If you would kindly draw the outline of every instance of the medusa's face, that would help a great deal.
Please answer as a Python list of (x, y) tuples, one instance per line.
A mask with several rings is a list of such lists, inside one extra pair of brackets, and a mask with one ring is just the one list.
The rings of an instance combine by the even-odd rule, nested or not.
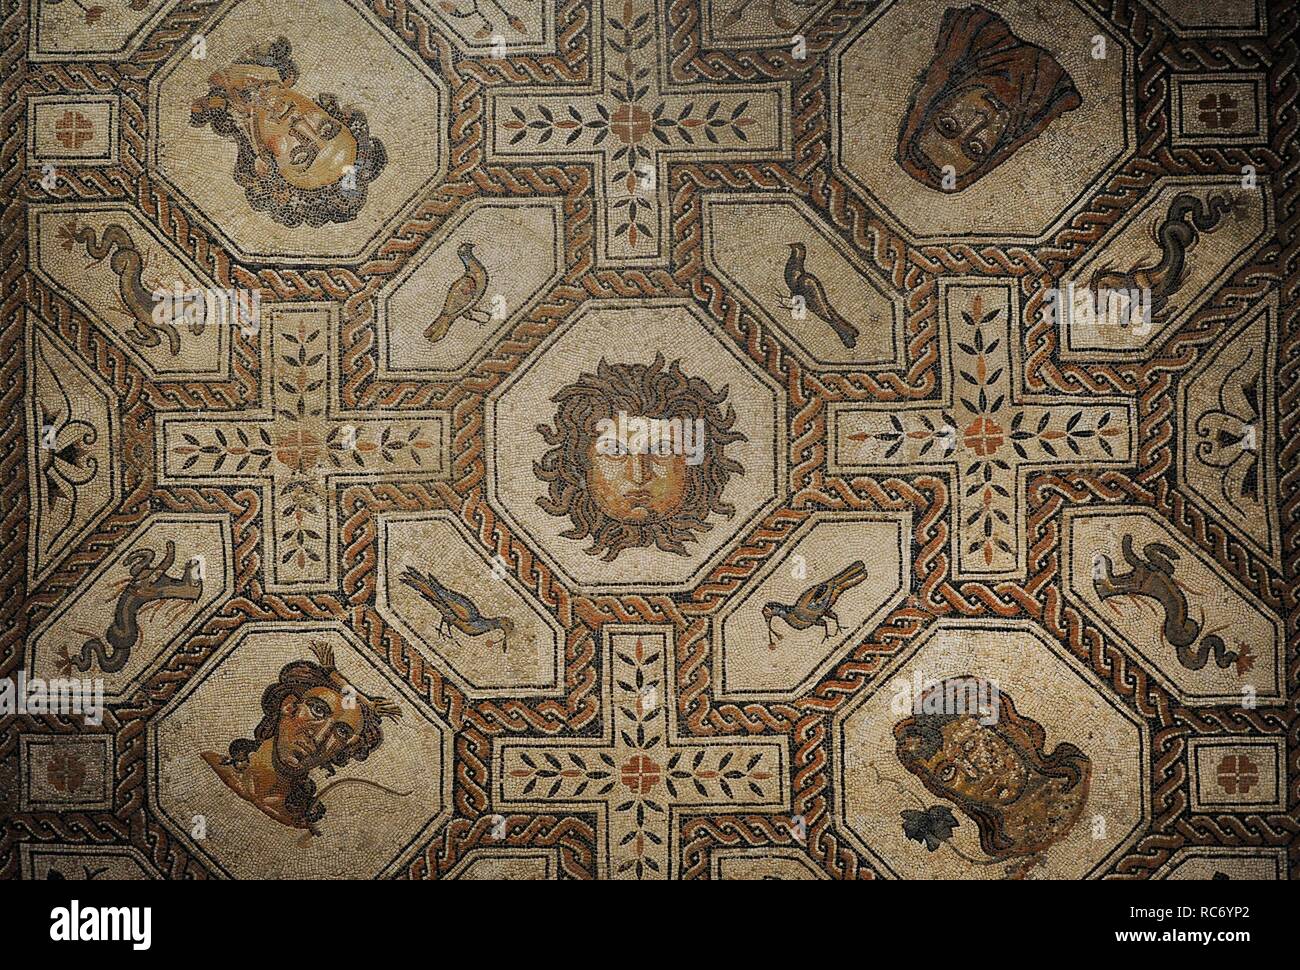
[(940, 173), (949, 165), (958, 179), (987, 164), (1009, 124), (1009, 113), (984, 86), (971, 86), (958, 89), (945, 89), (931, 105), (924, 124), (917, 134), (916, 144), (919, 151)]
[(267, 164), (262, 156), (269, 156), (286, 182), (299, 189), (312, 190), (337, 183), (357, 160), (358, 147), (355, 136), (347, 127), (318, 104), (284, 83), (273, 70), (257, 65), (237, 64), (210, 75), (212, 89), (223, 92), (231, 109), (244, 116), (262, 166)]
[(306, 690), (300, 698), (290, 693), (282, 700), (275, 738), (275, 752), (278, 762), (293, 771), (304, 773), (332, 762), (343, 750), (355, 743), (362, 726), (362, 707), (354, 700), (347, 704), (342, 693), (329, 687), (320, 686)]
[(627, 425), (635, 426), (644, 420), (649, 425), (650, 419), (634, 418), (623, 427), (614, 426), (600, 432), (588, 448), (587, 486), (596, 505), (606, 516), (624, 523), (643, 524), (670, 518), (681, 510), (691, 474), (685, 455), (654, 447), (645, 435), (627, 434)]

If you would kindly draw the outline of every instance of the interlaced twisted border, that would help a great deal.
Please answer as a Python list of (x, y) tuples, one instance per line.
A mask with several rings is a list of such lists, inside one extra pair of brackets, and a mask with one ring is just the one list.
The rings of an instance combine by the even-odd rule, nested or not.
[[(590, 81), (591, 13), (584, 0), (559, 0), (554, 54), (494, 59), (462, 56), (422, 13), (400, 1), (373, 0), (371, 8), (392, 33), (439, 73), (451, 92), (448, 175), (360, 265), (302, 269), (245, 264), (227, 254), (146, 167), (147, 80), (222, 4), (190, 0), (175, 5), (127, 62), (27, 63), (27, 4), (8, 4), (1, 32), (7, 159), (24, 157), (27, 95), (118, 92), (122, 106), (119, 166), (68, 170), (54, 193), (41, 189), (39, 172), (13, 165), (0, 173), (4, 192), (19, 200), (3, 214), (3, 387), (11, 415), (22, 409), (24, 327), (28, 313), (46, 321), (118, 394), (124, 436), (122, 501), (37, 589), (25, 589), (27, 483), (25, 425), (11, 420), (0, 431), (0, 471), (5, 474), (3, 588), (10, 623), (0, 629), (0, 676), (13, 675), (28, 633), (153, 511), (221, 511), (232, 518), (234, 594), (131, 700), (110, 712), (103, 729), (116, 734), (115, 803), (107, 812), (17, 812), (8, 804), (0, 844), (0, 874), (15, 876), (20, 842), (133, 843), (165, 876), (207, 876), (206, 866), (149, 813), (144, 732), (148, 721), (243, 623), (269, 619), (340, 620), (348, 625), (454, 727), (453, 818), (407, 867), (413, 879), (445, 874), (477, 846), (555, 848), (565, 876), (590, 877), (595, 869), (595, 817), (588, 815), (511, 815), (505, 840), (493, 840), (487, 773), (493, 739), (507, 735), (564, 736), (593, 731), (600, 721), (598, 629), (603, 623), (667, 623), (675, 632), (678, 713), (684, 729), (699, 735), (771, 734), (790, 737), (792, 810), (807, 821), (805, 852), (836, 878), (873, 877), (871, 868), (834, 827), (829, 772), (830, 717), (870, 683), (884, 660), (908, 646), (941, 616), (1029, 618), (1070, 648), (1151, 730), (1152, 824), (1110, 872), (1114, 877), (1145, 878), (1185, 845), (1286, 846), (1295, 874), (1300, 745), (1297, 735), (1297, 487), (1297, 267), (1296, 10), (1281, 0), (1271, 3), (1267, 36), (1220, 41), (1180, 39), (1138, 2), (1091, 4), (1135, 46), (1137, 150), (1048, 243), (1037, 246), (914, 245), (898, 235), (838, 176), (829, 159), (833, 109), (826, 55), (874, 7), (871, 3), (841, 0), (803, 27), (809, 58), (797, 62), (786, 49), (703, 48), (699, 0), (661, 0), (671, 82), (738, 83), (789, 79), (793, 85), (794, 157), (765, 163), (673, 162), (666, 185), (671, 232), (667, 267), (629, 271), (597, 264), (594, 175), (589, 164), (485, 160), (485, 103), (490, 90), (509, 85), (568, 85)], [(778, 379), (787, 396), (790, 493), (787, 503), (750, 529), (696, 589), (687, 594), (592, 596), (568, 589), (485, 501), (484, 398), (585, 301), (612, 297), (691, 298), (758, 365)], [(154, 479), (153, 414), (159, 410), (229, 410), (254, 405), (261, 385), (256, 345), (236, 336), (228, 381), (152, 381), (63, 296), (27, 271), (26, 202), (122, 201), (152, 223), (221, 285), (259, 287), (275, 301), (332, 300), (343, 306), (341, 403), (348, 408), (444, 408), (452, 414), (454, 468), (445, 483), (344, 487), (338, 497), (342, 558), (336, 594), (272, 595), (261, 586), (259, 492), (245, 488), (159, 488)], [(921, 473), (841, 478), (826, 471), (826, 405), (832, 401), (916, 401), (939, 392), (938, 279), (957, 274), (1016, 280), (1024, 303), (1026, 381), (1031, 391), (1135, 396), (1140, 424), (1136, 471), (1036, 474), (1028, 482), (1028, 576), (1021, 582), (955, 582), (949, 564), (949, 480)], [(1121, 503), (1148, 507), (1286, 618), (1286, 708), (1185, 708), (1060, 594), (1060, 515), (1066, 508)], [(1273, 187), (1277, 230), (1193, 317), (1140, 364), (1060, 361), (1054, 327), (1037, 317), (1046, 289), (1163, 176), (1235, 173), (1251, 163)], [(913, 517), (913, 592), (811, 690), (794, 702), (733, 704), (713, 698), (713, 618), (815, 510), (907, 510)], [(539, 700), (469, 700), (375, 610), (376, 519), (385, 510), (450, 509), (566, 629), (563, 696)], [(705, 268), (702, 196), (731, 189), (800, 198), (906, 300), (905, 363), (896, 369), (859, 373), (809, 371), (733, 290)], [(474, 199), (538, 197), (562, 201), (564, 275), (463, 378), (453, 381), (379, 381), (375, 337), (375, 296), (458, 211)], [(1269, 291), (1280, 292), (1279, 465), (1284, 536), (1282, 572), (1277, 573), (1173, 487), (1174, 385), (1228, 324)], [(1274, 815), (1191, 813), (1185, 752), (1189, 736), (1276, 735), (1287, 743), (1288, 812)], [(1166, 104), (1174, 72), (1264, 71), (1270, 80), (1270, 142), (1251, 148), (1171, 148)], [(687, 816), (682, 831), (683, 875), (707, 878), (714, 847), (799, 845), (785, 815)], [(13, 772), (20, 733), (76, 734), (83, 726), (49, 715), (11, 719), (0, 731), (0, 765)]]

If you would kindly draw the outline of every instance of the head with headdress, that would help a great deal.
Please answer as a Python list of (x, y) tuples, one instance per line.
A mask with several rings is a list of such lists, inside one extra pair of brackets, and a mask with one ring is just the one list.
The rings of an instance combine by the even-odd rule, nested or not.
[(292, 784), (285, 807), (309, 824), (324, 816), (324, 805), (315, 797), (316, 786), (309, 773), (320, 767), (329, 775), (350, 762), (366, 760), (383, 742), (382, 720), (401, 717), (401, 710), (392, 702), (380, 696), (368, 696), (349, 683), (336, 669), (332, 649), (327, 643), (313, 641), (312, 649), (317, 661), (297, 660), (283, 666), (276, 681), (265, 689), (261, 703), (263, 715), (251, 739), (238, 739), (229, 744), (230, 761), (236, 765), (246, 763), (252, 753), (268, 743), (276, 775)]
[(314, 100), (295, 88), (300, 74), (287, 39), (282, 37), (268, 44), (245, 51), (232, 66), (211, 74), (208, 94), (192, 103), (191, 123), (233, 139), (239, 148), (233, 175), (255, 210), (268, 212), (275, 220), (290, 227), (348, 222), (355, 219), (366, 199), (368, 186), (386, 166), (387, 154), (382, 141), (371, 134), (365, 113), (355, 107), (341, 105), (336, 96), (324, 93)]
[(960, 191), (982, 178), (1047, 129), (1057, 117), (1082, 105), (1082, 98), (1069, 74), (1048, 50), (1018, 38), (1000, 15), (978, 5), (948, 9), (942, 18), (934, 55), (916, 81), (899, 133), (897, 161), (912, 178), (936, 190)]
[(1092, 762), (1077, 745), (1064, 741), (1048, 751), (1046, 730), (1039, 723), (1018, 711), (1011, 695), (1001, 689), (991, 696), (997, 701), (981, 711), (973, 699), (990, 696), (990, 682), (968, 674), (944, 680), (923, 693), (916, 707), (922, 712), (899, 721), (893, 728), (899, 762), (920, 780), (932, 795), (952, 801), (977, 824), (983, 851), (996, 858), (1033, 854), (1062, 837), (1076, 821), (1088, 795)]

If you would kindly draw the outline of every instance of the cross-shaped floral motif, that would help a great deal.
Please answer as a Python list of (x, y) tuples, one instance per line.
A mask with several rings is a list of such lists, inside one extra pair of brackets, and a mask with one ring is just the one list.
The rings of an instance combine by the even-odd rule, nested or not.
[(671, 93), (659, 80), (656, 64), (660, 28), (654, 5), (643, 0), (605, 0), (601, 19), (601, 85), (598, 89), (557, 96), (550, 89), (495, 94), (494, 152), (505, 157), (542, 154), (594, 158), (608, 203), (601, 215), (607, 226), (602, 243), (610, 256), (632, 261), (656, 257), (662, 242), (664, 202), (662, 192), (668, 155), (703, 157), (741, 152), (766, 157), (783, 146), (784, 93), (767, 86), (736, 90), (699, 88), (686, 93)]
[(336, 411), (331, 397), (338, 387), (333, 360), (337, 320), (319, 306), (296, 305), (293, 309), (277, 308), (271, 311), (270, 351), (264, 374), (268, 406), (250, 414), (195, 416), (185, 412), (160, 415), (159, 449), (165, 482), (211, 481), (255, 484), (269, 491), (264, 507), (269, 518), (266, 533), (273, 582), (280, 584), (329, 583), (334, 562), (332, 500), (335, 482), (342, 478), (382, 481), (443, 476), (447, 468), (447, 421), (443, 412), (394, 411), (347, 414)]
[(512, 809), (598, 811), (603, 867), (609, 877), (638, 879), (666, 878), (674, 866), (675, 810), (707, 806), (709, 811), (778, 810), (783, 804), (785, 751), (780, 741), (763, 738), (679, 738), (670, 701), (674, 692), (670, 677), (671, 639), (660, 630), (605, 634), (605, 740), (576, 740), (566, 745), (553, 740), (504, 742), (493, 761), (500, 773), (494, 788), (501, 811)]
[(1054, 397), (1048, 405), (1019, 394), (1013, 380), (1012, 317), (1015, 305), (1000, 287), (952, 287), (947, 292), (950, 305), (945, 390), (947, 406), (917, 405), (887, 408), (859, 404), (835, 409), (836, 466), (845, 470), (898, 471), (913, 467), (943, 467), (954, 472), (957, 553), (960, 570), (977, 574), (1011, 574), (1019, 571), (1022, 554), (1018, 494), (1008, 481), (1022, 478), (1026, 469), (1125, 463), (1131, 453), (1131, 405)]

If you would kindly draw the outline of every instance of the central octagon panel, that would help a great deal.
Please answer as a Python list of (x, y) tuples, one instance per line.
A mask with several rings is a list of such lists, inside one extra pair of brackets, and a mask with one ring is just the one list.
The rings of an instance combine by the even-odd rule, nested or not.
[(735, 350), (695, 308), (682, 300), (589, 302), (492, 395), (487, 408), (488, 497), (517, 532), (531, 536), (552, 568), (580, 588), (605, 591), (687, 589), (698, 582), (726, 546), (784, 498), (786, 486), (785, 400), (774, 380)]

